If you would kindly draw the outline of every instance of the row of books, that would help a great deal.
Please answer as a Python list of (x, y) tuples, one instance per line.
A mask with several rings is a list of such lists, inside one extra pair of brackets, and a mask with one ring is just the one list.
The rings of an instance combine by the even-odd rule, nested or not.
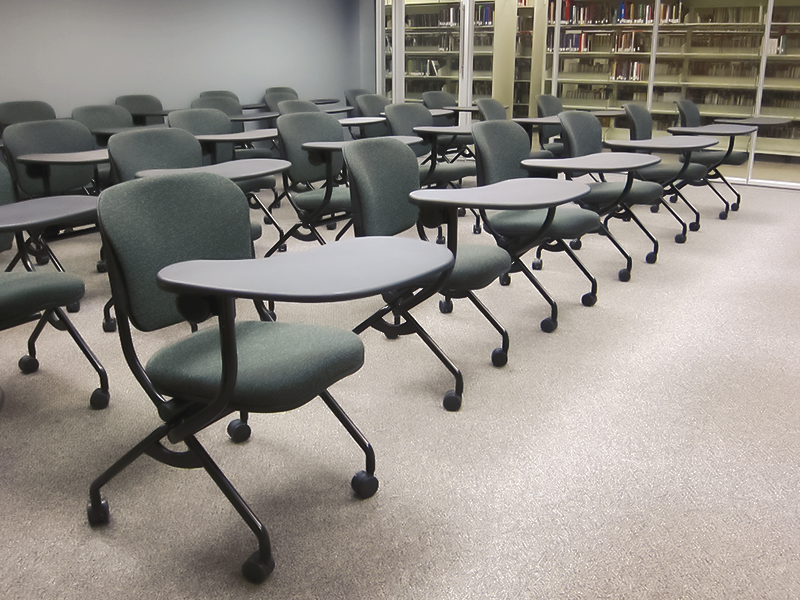
[(691, 37), (690, 49), (700, 49), (704, 48), (717, 49), (723, 51), (740, 50), (750, 50), (759, 49), (762, 44), (762, 36), (758, 34), (740, 34), (736, 35), (718, 34), (696, 34)]
[(766, 77), (773, 78), (795, 79), (800, 80), (800, 65), (782, 64), (771, 64), (767, 66), (766, 73)]
[[(410, 14), (406, 14), (406, 27), (455, 27), (459, 25), (460, 21), (460, 8), (456, 6), (441, 8), (438, 12)], [(494, 21), (494, 4), (476, 4), (475, 9), (474, 23), (478, 26), (492, 26)]]
[(760, 7), (756, 6), (749, 7), (736, 7), (732, 8), (726, 7), (718, 7), (707, 9), (699, 9), (696, 14), (697, 23), (761, 23)]
[(647, 33), (639, 31), (626, 31), (603, 33), (590, 33), (578, 31), (565, 31), (562, 35), (560, 47), (561, 52), (650, 52), (651, 36)]
[(611, 78), (615, 80), (628, 81), (645, 81), (649, 79), (649, 63), (638, 61), (615, 61), (611, 73)]
[(406, 62), (407, 65), (406, 74), (412, 76), (428, 76), (435, 77), (449, 75), (449, 70), (446, 63), (443, 65), (441, 61), (434, 59), (425, 59), (409, 58)]
[(689, 75), (694, 76), (702, 76), (728, 78), (757, 78), (759, 73), (758, 63), (751, 61), (692, 61), (689, 66)]
[(772, 23), (800, 23), (800, 7), (775, 7), (773, 10), (773, 14)]
[[(577, 25), (621, 24), (632, 23), (653, 23), (655, 15), (654, 2), (641, 2), (624, 1), (617, 3), (585, 3), (574, 0), (562, 0), (561, 13), (561, 23)], [(662, 2), (659, 17), (661, 23), (681, 23), (683, 11), (682, 0), (675, 3)], [(548, 8), (548, 19), (550, 23), (554, 23), (557, 15), (556, 0), (550, 0)]]

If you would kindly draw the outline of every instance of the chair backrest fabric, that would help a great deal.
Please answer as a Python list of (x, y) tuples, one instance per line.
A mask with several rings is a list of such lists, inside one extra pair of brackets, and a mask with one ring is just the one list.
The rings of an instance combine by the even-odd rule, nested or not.
[(289, 92), (267, 92), (264, 97), (266, 106), (269, 111), (278, 112), (278, 105), (281, 101), (288, 100), (294, 100), (298, 99), (295, 93)]
[(391, 236), (406, 231), (415, 225), (419, 216), (419, 208), (409, 201), (409, 194), (420, 187), (418, 161), (413, 151), (401, 141), (390, 138), (370, 138), (356, 141), (344, 147), (344, 153), (350, 184), (355, 236)]
[[(368, 93), (357, 96), (356, 101), (361, 116), (368, 116), (375, 117), (382, 116), (386, 106), (391, 105), (391, 100), (384, 95)], [(391, 132), (388, 122), (364, 126), (362, 130), (364, 137), (379, 137), (389, 135)]]
[(46, 102), (32, 100), (30, 101), (12, 101), (0, 103), (0, 134), (9, 125), (25, 122), (56, 119), (54, 108)]
[(422, 93), (423, 105), (429, 109), (440, 109), (449, 106), (453, 106), (457, 105), (457, 99), (451, 93), (444, 91), (427, 91)]
[[(310, 154), (301, 147), (303, 143), (317, 141), (344, 141), (343, 129), (336, 118), (329, 114), (320, 112), (302, 112), (283, 115), (279, 116), (275, 122), (285, 159), (291, 162), (291, 166), (287, 171), (290, 178), (294, 183), (305, 183), (326, 180), (326, 161), (312, 160)], [(343, 163), (341, 153), (333, 153), (332, 165), (334, 174), (341, 170)]]
[(509, 120), (489, 120), (472, 124), (472, 128), (475, 145), (477, 174), (478, 185), (486, 185), (509, 179), (529, 177), (529, 173), (520, 165), (521, 161), (530, 156), (531, 143), (527, 133), (522, 126)]
[[(223, 112), (214, 108), (190, 108), (171, 112), (167, 119), (169, 126), (185, 130), (194, 135), (219, 134), (232, 133), (232, 125), (228, 116)], [(234, 143), (217, 143), (213, 149), (215, 158), (219, 162), (234, 160)], [(211, 157), (207, 156), (207, 162), (211, 162)]]
[(132, 114), (139, 112), (161, 111), (163, 108), (161, 101), (156, 97), (152, 95), (142, 94), (136, 94), (132, 95), (126, 95), (118, 96), (115, 100), (115, 104), (125, 107)]
[(202, 166), (202, 150), (200, 144), (190, 132), (178, 128), (159, 128), (155, 129), (136, 129), (116, 134), (110, 138), (108, 146), (112, 167), (118, 181), (127, 181), (136, 179), (136, 173), (143, 170), (161, 168), (186, 168)]
[(291, 87), (283, 87), (277, 86), (279, 87), (270, 87), (265, 89), (265, 94), (276, 93), (283, 93), (292, 95), (295, 98), (299, 98), (299, 95), (295, 89)]
[[(564, 110), (560, 99), (550, 94), (543, 94), (537, 97), (537, 114), (539, 117), (554, 116), (559, 114)], [(559, 134), (562, 131), (558, 125), (544, 125), (539, 128), (539, 134), (540, 144), (545, 144), (553, 137)]]
[(207, 97), (225, 97), (233, 99), (239, 102), (239, 98), (237, 94), (231, 91), (225, 90), (208, 90), (200, 93), (198, 96), (202, 98)]
[[(72, 119), (83, 124), (91, 131), (102, 128), (132, 127), (134, 125), (132, 116), (128, 110), (121, 106), (115, 105), (85, 105), (87, 106), (76, 107), (72, 112)], [(95, 138), (95, 146), (98, 146), (97, 141)]]
[[(73, 119), (23, 122), (11, 125), (2, 133), (7, 153), (11, 160), (9, 167), (21, 192), (28, 196), (43, 196), (46, 192), (43, 177), (31, 177), (24, 166), (16, 163), (16, 157), (27, 154), (42, 153), (76, 152), (93, 150), (95, 146), (94, 137), (86, 126)], [(49, 170), (49, 193), (55, 195), (71, 192), (88, 186), (93, 182), (94, 170), (91, 165), (50, 165)]]
[[(13, 203), (15, 199), (13, 188), (13, 183), (9, 172), (5, 164), (0, 161), (0, 206)], [(9, 249), (13, 246), (14, 232), (8, 232), (6, 233), (0, 233), (0, 251), (4, 251)]]
[(312, 102), (307, 100), (291, 99), (293, 100), (283, 100), (278, 103), (277, 107), (280, 114), (288, 114), (300, 112), (321, 112), (318, 106)]
[(637, 140), (650, 139), (652, 136), (653, 123), (651, 114), (644, 105), (636, 103), (627, 103), (623, 105), (630, 123), (630, 139)]
[(216, 109), (221, 111), (230, 117), (231, 116), (241, 115), (243, 111), (240, 103), (238, 99), (232, 97), (220, 95), (209, 95), (198, 97), (191, 102), (191, 108), (197, 108)]
[(696, 104), (692, 100), (686, 99), (681, 99), (676, 102), (680, 117), (680, 125), (686, 127), (696, 127), (701, 125), (701, 118), (699, 110)]
[(562, 127), (562, 135), (565, 145), (565, 155), (569, 157), (578, 157), (601, 152), (603, 148), (602, 139), (602, 127), (598, 118), (590, 113), (583, 111), (566, 111), (559, 114)]
[(371, 91), (366, 89), (356, 88), (352, 89), (345, 90), (345, 101), (348, 106), (352, 106), (353, 110), (350, 112), (350, 116), (362, 116), (358, 106), (357, 100), (358, 96), (371, 93)]
[(475, 100), (481, 116), (483, 120), (503, 120), (507, 119), (507, 112), (505, 106), (499, 101), (493, 98), (480, 98)]
[[(417, 135), (414, 131), (414, 127), (421, 126), (431, 126), (433, 123), (433, 119), (429, 109), (421, 104), (415, 103), (394, 103), (386, 106), (384, 110), (393, 135)], [(427, 142), (417, 144), (413, 144), (412, 151), (419, 157), (429, 154), (431, 150), (431, 145)]]
[(115, 303), (126, 313), (135, 327), (142, 331), (153, 331), (185, 320), (177, 310), (175, 295), (160, 289), (157, 283), (157, 272), (165, 266), (186, 260), (243, 259), (252, 257), (248, 201), (238, 186), (222, 176), (205, 173), (184, 173), (134, 180), (110, 187), (101, 193), (98, 204), (98, 215), (104, 246), (113, 256), (109, 266)]

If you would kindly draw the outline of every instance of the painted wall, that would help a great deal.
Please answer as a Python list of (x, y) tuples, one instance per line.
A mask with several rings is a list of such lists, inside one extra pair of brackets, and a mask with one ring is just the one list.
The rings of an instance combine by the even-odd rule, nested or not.
[(227, 89), (236, 92), (244, 103), (259, 100), (268, 86), (292, 86), (304, 97), (343, 97), (345, 88), (374, 86), (374, 61), (373, 0), (0, 0), (0, 101), (35, 99), (51, 103), (60, 117), (69, 116), (73, 107), (88, 104), (112, 103), (119, 94), (147, 93), (159, 97), (166, 108), (185, 108), (202, 90)]

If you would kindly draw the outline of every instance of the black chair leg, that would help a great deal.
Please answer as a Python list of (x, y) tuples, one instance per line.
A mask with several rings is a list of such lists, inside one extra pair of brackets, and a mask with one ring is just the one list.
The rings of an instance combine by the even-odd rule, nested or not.
[(672, 191), (692, 212), (694, 215), (694, 219), (689, 225), (689, 229), (692, 231), (698, 231), (700, 228), (700, 213), (688, 200), (682, 193), (678, 187), (673, 186)]
[[(634, 222), (650, 241), (653, 245), (653, 250), (646, 255), (645, 259), (648, 264), (654, 264), (657, 260), (659, 248), (659, 242), (655, 237), (645, 226), (632, 210), (627, 206), (624, 215)], [(607, 227), (609, 219), (613, 216), (618, 216), (616, 215), (610, 215), (606, 219), (604, 223)], [(658, 206), (661, 204), (656, 204), (653, 206)]]
[(507, 365), (510, 339), (507, 330), (502, 326), (488, 309), (477, 297), (473, 292), (468, 292), (467, 297), (472, 303), (498, 332), (501, 336), (501, 347), (496, 349), (492, 352), (491, 359), (494, 366), (501, 367)]
[(554, 332), (558, 324), (557, 317), (558, 311), (556, 302), (534, 275), (526, 266), (518, 256), (514, 261), (515, 266), (523, 273), (534, 286), (540, 294), (551, 307), (551, 315), (540, 322), (541, 330), (548, 333)]
[(686, 223), (675, 211), (663, 197), (659, 201), (661, 206), (664, 206), (676, 221), (680, 224), (682, 230), (680, 234), (676, 234), (675, 239), (676, 243), (683, 243), (686, 241), (686, 237), (688, 229)]
[(622, 269), (618, 272), (618, 277), (620, 281), (626, 282), (630, 280), (632, 268), (632, 258), (614, 236), (610, 231), (605, 223), (601, 223), (601, 227), (602, 235), (608, 239), (622, 255), (626, 261), (626, 267)]
[(594, 305), (597, 300), (597, 283), (596, 279), (580, 260), (568, 244), (561, 240), (560, 244), (565, 252), (591, 283), (591, 291), (583, 295), (581, 300), (583, 305), (589, 307)]
[(275, 565), (272, 555), (269, 536), (266, 528), (223, 473), (194, 436), (187, 436), (184, 441), (189, 450), (195, 454), (201, 462), (202, 466), (239, 514), (257, 538), (260, 548), (243, 563), (242, 570), (244, 577), (253, 583), (262, 583), (274, 569)]
[(337, 418), (354, 440), (364, 452), (366, 461), (365, 470), (357, 472), (351, 480), (351, 487), (360, 498), (365, 499), (374, 495), (377, 491), (379, 483), (374, 475), (375, 469), (375, 456), (374, 451), (370, 443), (327, 390), (319, 395)]

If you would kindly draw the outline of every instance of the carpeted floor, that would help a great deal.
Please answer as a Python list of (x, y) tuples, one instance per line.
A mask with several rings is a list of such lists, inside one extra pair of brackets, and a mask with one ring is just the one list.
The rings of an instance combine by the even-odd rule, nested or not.
[[(633, 278), (626, 284), (615, 279), (622, 260), (606, 239), (590, 235), (578, 253), (599, 280), (599, 302), (589, 309), (579, 303), (589, 284), (565, 256), (547, 254), (540, 279), (559, 302), (559, 328), (547, 335), (538, 326), (549, 310), (530, 284), (517, 274), (508, 288), (495, 283), (479, 294), (512, 335), (509, 365), (497, 370), (489, 361), (499, 337), (467, 302), (457, 300), (453, 314), (441, 315), (433, 299), (414, 313), (465, 373), (466, 389), (461, 411), (446, 413), (440, 401), (452, 378), (418, 339), (388, 340), (376, 331), (365, 332), (366, 367), (331, 390), (376, 448), (380, 491), (371, 500), (357, 501), (349, 487), (350, 476), (363, 467), (363, 455), (319, 400), (288, 414), (253, 416), (253, 437), (241, 447), (230, 442), (220, 422), (198, 436), (270, 530), (277, 567), (265, 584), (256, 587), (240, 577), (240, 565), (256, 549), (253, 536), (203, 471), (179, 471), (142, 457), (103, 490), (112, 510), (109, 526), (92, 529), (86, 522), (86, 503), (90, 481), (159, 423), (154, 410), (127, 370), (116, 335), (101, 331), (101, 313), (109, 292), (106, 276), (95, 271), (100, 239), (94, 234), (53, 244), (66, 269), (85, 278), (87, 294), (74, 321), (110, 373), (112, 397), (108, 410), (91, 411), (88, 400), (97, 378), (67, 335), (48, 327), (39, 344), (40, 372), (25, 376), (16, 367), (32, 325), (2, 332), (0, 379), (6, 398), (0, 416), (0, 598), (114, 599), (118, 598), (421, 599), (790, 599), (800, 597), (800, 354), (800, 202), (797, 192), (743, 187), (742, 210), (719, 222), (719, 205), (707, 190), (688, 190), (703, 214), (703, 227), (680, 246), (671, 241), (678, 228), (668, 214), (639, 213), (663, 244), (657, 264), (645, 264), (648, 244), (633, 224), (616, 222), (611, 227), (634, 256)], [(352, 327), (382, 303), (377, 299), (319, 306), (278, 305), (279, 319)], [(145, 356), (181, 331), (136, 336)], [(462, 242), (493, 243), (489, 236), (471, 234), (471, 217), (461, 219)], [(276, 214), (284, 225), (294, 221), (286, 203)], [(262, 255), (275, 235), (265, 228)], [(292, 240), (289, 253), (308, 246)]]

